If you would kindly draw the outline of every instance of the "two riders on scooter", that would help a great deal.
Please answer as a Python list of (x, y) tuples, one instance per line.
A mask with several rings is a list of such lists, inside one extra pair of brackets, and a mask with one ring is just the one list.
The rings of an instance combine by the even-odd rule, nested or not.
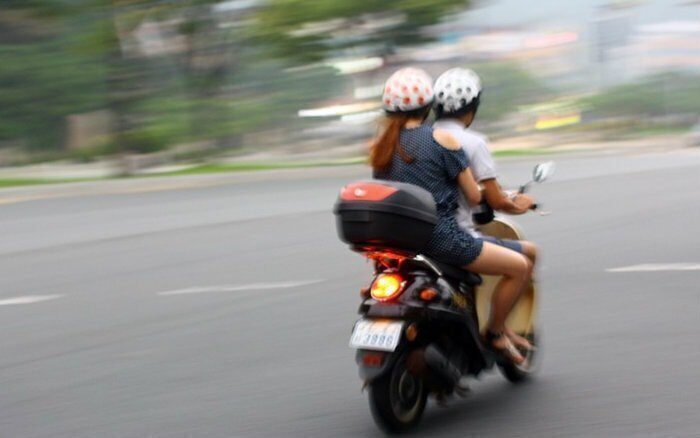
[[(531, 348), (527, 340), (508, 330), (505, 321), (530, 278), (536, 253), (534, 244), (520, 241), (490, 241), (476, 233), (470, 221), (470, 208), (479, 204), (483, 198), (476, 181), (484, 186), (483, 196), (495, 209), (515, 214), (526, 212), (534, 202), (530, 197), (523, 195), (511, 198), (505, 196), (497, 182), (493, 160), (482, 137), (467, 129), (473, 120), (480, 101), (481, 86), (477, 75), (468, 70), (451, 70), (442, 75), (433, 88), (430, 76), (421, 69), (405, 68), (394, 73), (386, 82), (383, 95), (383, 105), (386, 115), (386, 127), (373, 144), (370, 156), (375, 178), (415, 184), (429, 191), (435, 200), (439, 218), (429, 242), (423, 250), (427, 255), (475, 273), (502, 276), (494, 292), (485, 345), (518, 365), (526, 360), (516, 346), (525, 349)], [(434, 102), (438, 120), (434, 127), (424, 124)]]

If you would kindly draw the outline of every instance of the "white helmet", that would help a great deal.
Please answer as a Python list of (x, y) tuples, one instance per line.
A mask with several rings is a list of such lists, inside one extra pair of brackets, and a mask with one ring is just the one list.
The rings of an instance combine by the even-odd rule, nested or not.
[(476, 73), (470, 69), (454, 68), (445, 72), (439, 76), (435, 84), (435, 107), (438, 112), (447, 113), (453, 113), (463, 109), (473, 101), (478, 98), (482, 90), (480, 79)]
[(415, 68), (404, 68), (397, 71), (389, 77), (385, 84), (382, 98), (383, 102), (383, 108), (388, 112), (407, 112), (419, 109), (428, 106), (432, 103), (434, 95), (432, 83), (432, 79), (425, 71)]

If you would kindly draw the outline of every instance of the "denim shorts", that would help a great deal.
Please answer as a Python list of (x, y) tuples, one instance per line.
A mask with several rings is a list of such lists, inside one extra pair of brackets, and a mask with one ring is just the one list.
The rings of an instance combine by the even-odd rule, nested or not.
[(482, 235), (482, 241), (488, 242), (510, 249), (521, 254), (523, 253), (523, 248), (520, 242), (515, 240), (504, 239), (500, 239), (490, 236)]

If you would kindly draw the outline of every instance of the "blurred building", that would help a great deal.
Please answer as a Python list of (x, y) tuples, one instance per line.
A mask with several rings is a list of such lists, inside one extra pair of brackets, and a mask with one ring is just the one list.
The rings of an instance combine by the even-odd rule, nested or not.
[(623, 4), (616, 2), (610, 2), (599, 7), (595, 18), (592, 24), (593, 32), (593, 46), (592, 55), (597, 69), (598, 87), (603, 88), (628, 81), (632, 76), (628, 63), (628, 53), (626, 49), (629, 43), (632, 30), (632, 14), (630, 2)]
[(636, 1), (613, 1), (600, 6), (592, 24), (593, 36), (593, 58), (597, 67), (598, 83), (599, 87), (607, 87), (627, 82), (651, 75), (671, 71), (678, 71), (698, 74), (700, 70), (700, 10), (696, 7), (700, 4), (694, 1), (683, 4), (693, 7), (694, 13), (689, 20), (663, 21), (649, 24), (637, 25), (633, 22), (636, 16), (635, 9), (643, 3)]
[(435, 62), (443, 63), (447, 66), (464, 65), (474, 62), (490, 62), (511, 61), (516, 62), (535, 76), (546, 79), (555, 86), (568, 81), (572, 74), (580, 70), (582, 61), (582, 47), (579, 41), (579, 32), (571, 29), (527, 29), (516, 27), (510, 27), (481, 29), (469, 28), (461, 29), (453, 23), (449, 28), (450, 32), (448, 38), (439, 43), (403, 51), (403, 61), (416, 63)]
[(628, 56), (630, 60), (630, 67), (635, 77), (644, 76), (670, 71), (679, 71), (700, 74), (700, 19), (693, 21), (672, 21), (640, 26), (636, 30), (627, 49)]

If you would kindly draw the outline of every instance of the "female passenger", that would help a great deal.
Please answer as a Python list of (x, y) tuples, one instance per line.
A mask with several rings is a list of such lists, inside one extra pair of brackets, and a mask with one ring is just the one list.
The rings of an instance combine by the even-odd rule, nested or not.
[(518, 364), (525, 360), (506, 333), (505, 320), (517, 300), (530, 273), (531, 265), (525, 256), (472, 236), (458, 227), (455, 214), (461, 189), (470, 205), (477, 205), (482, 198), (468, 165), (468, 158), (456, 138), (446, 131), (438, 129), (434, 130), (424, 122), (430, 110), (433, 97), (432, 81), (429, 75), (420, 69), (404, 68), (394, 73), (386, 82), (383, 95), (383, 107), (387, 116), (385, 128), (374, 142), (369, 155), (375, 178), (414, 184), (428, 190), (435, 200), (438, 214), (438, 222), (424, 252), (438, 260), (476, 273), (503, 276), (494, 293), (486, 342), (489, 347), (506, 358)]

